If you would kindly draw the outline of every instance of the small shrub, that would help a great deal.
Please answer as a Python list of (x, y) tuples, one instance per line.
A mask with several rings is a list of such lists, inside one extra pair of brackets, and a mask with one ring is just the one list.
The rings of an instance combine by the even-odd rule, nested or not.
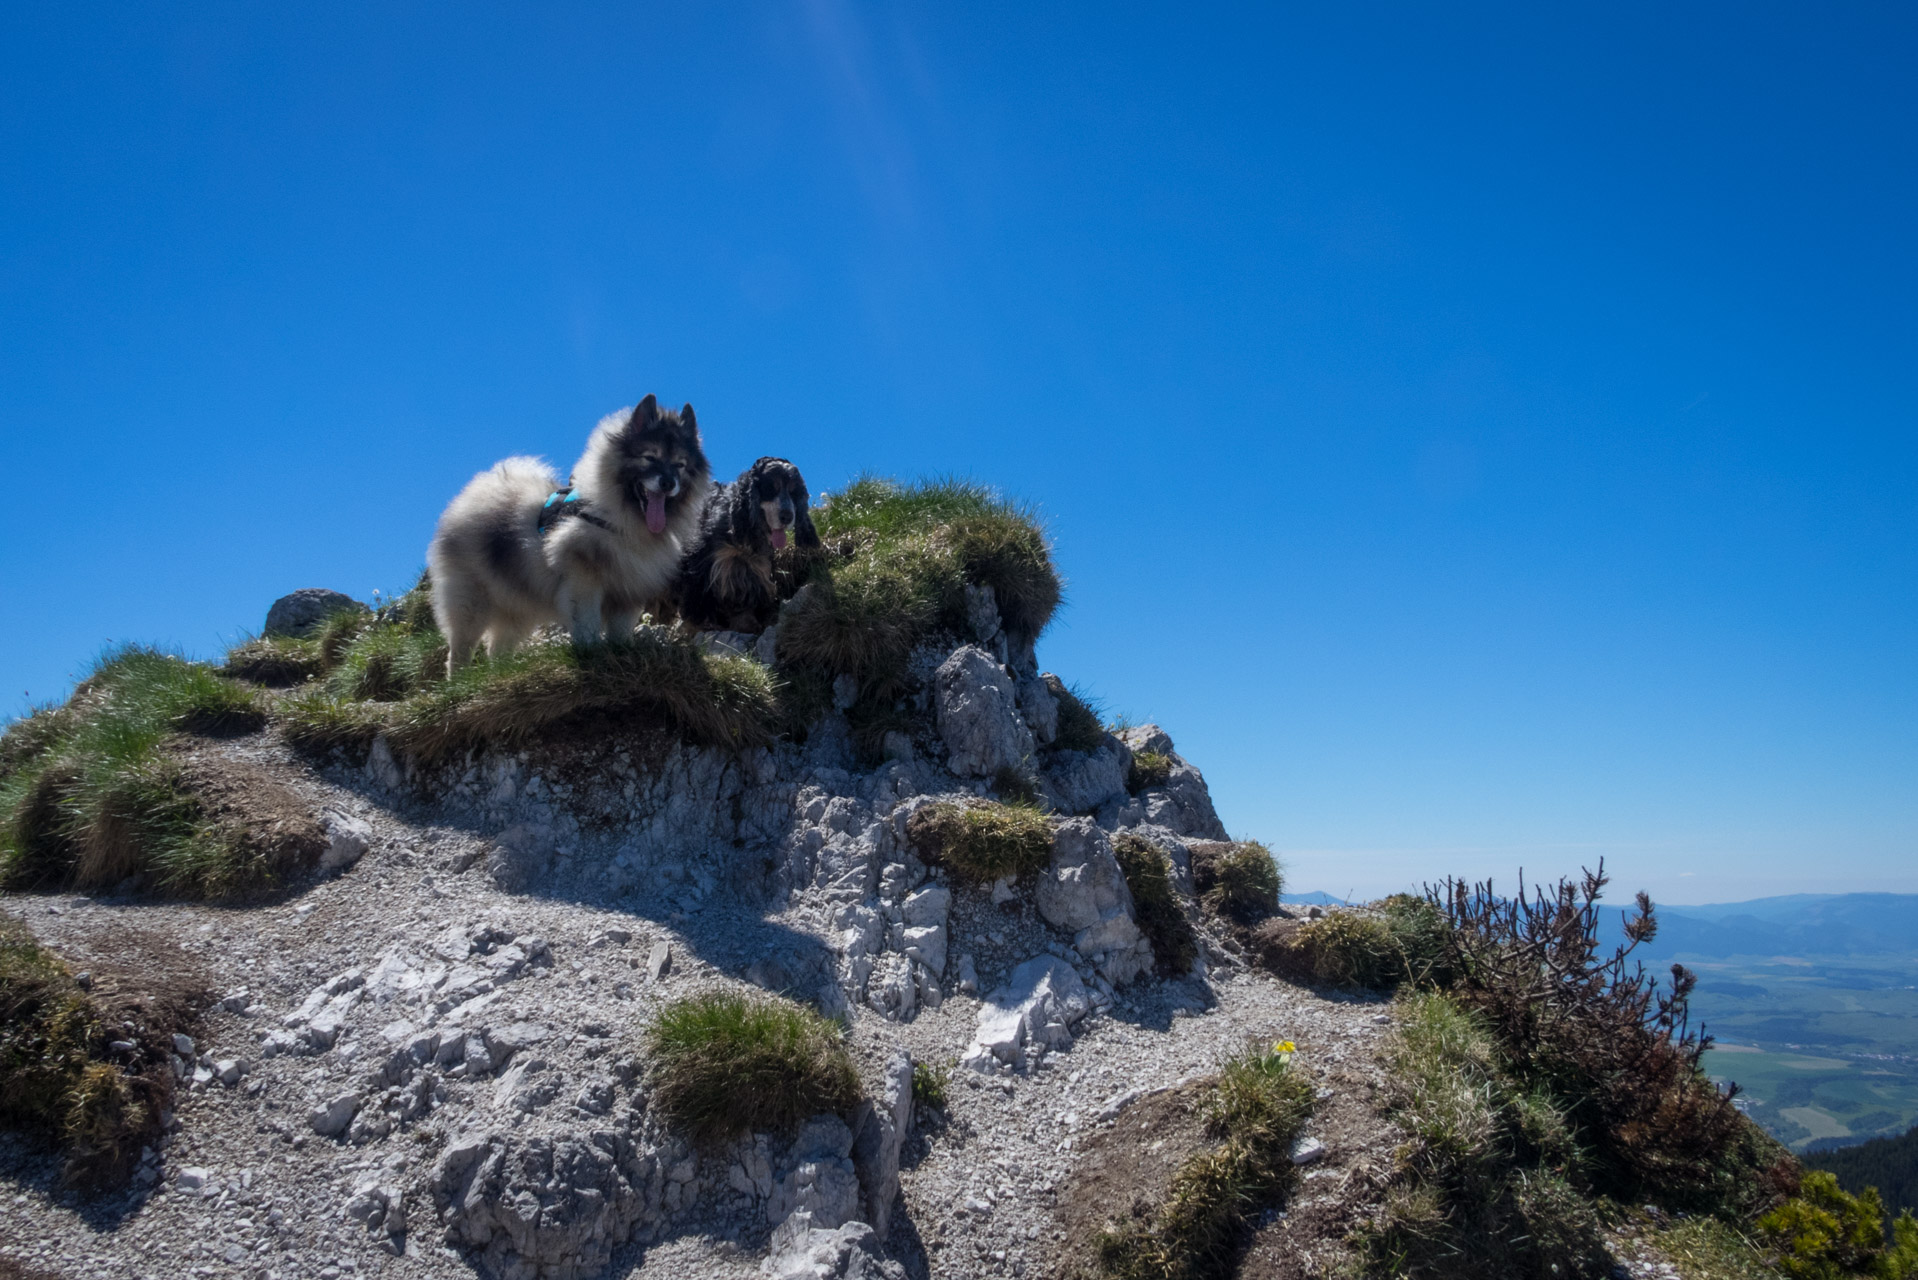
[(1127, 785), (1129, 791), (1135, 795), (1141, 791), (1162, 785), (1169, 779), (1172, 766), (1172, 758), (1162, 753), (1149, 751), (1140, 751), (1133, 754)]
[(1757, 1232), (1777, 1253), (1777, 1267), (1793, 1280), (1844, 1280), (1848, 1277), (1871, 1277), (1875, 1280), (1905, 1280), (1918, 1274), (1918, 1224), (1908, 1211), (1893, 1222), (1889, 1241), (1883, 1223), (1883, 1206), (1877, 1189), (1868, 1187), (1855, 1198), (1842, 1190), (1833, 1174), (1815, 1170), (1804, 1174), (1799, 1194), (1758, 1218)]
[(0, 1127), (20, 1131), (35, 1141), (64, 1148), (67, 1182), (96, 1188), (125, 1178), (142, 1147), (159, 1136), (159, 1111), (170, 1094), (170, 1072), (163, 1069), (135, 1078), (105, 1059), (109, 1039), (99, 1011), (56, 956), (44, 948), (17, 922), (0, 914)]
[(912, 1095), (915, 1107), (924, 1107), (943, 1112), (949, 1103), (949, 1089), (953, 1067), (951, 1063), (936, 1065), (921, 1061), (915, 1061), (913, 1067)]
[(1602, 866), (1576, 884), (1568, 880), (1514, 899), (1498, 898), (1487, 884), (1470, 887), (1454, 880), (1428, 896), (1446, 916), (1444, 966), (1457, 976), (1450, 989), (1454, 998), (1481, 1016), (1506, 1053), (1513, 1072), (1562, 1100), (1571, 1122), (1590, 1142), (1594, 1183), (1599, 1192), (1629, 1203), (1650, 1199), (1673, 1208), (1750, 1218), (1776, 1202), (1792, 1165), (1788, 1154), (1735, 1108), (1732, 1091), (1719, 1091), (1699, 1065), (1711, 1039), (1689, 1025), (1689, 998), (1697, 979), (1678, 964), (1666, 989), (1628, 963), (1630, 952), (1657, 931), (1650, 900), (1640, 894), (1637, 912), (1626, 920), (1627, 943), (1606, 956), (1599, 950), (1597, 905), (1606, 881)]
[(1196, 842), (1189, 845), (1194, 888), (1202, 904), (1209, 910), (1239, 924), (1251, 925), (1272, 915), (1278, 910), (1282, 881), (1276, 860), (1263, 843), (1249, 842)]
[(1005, 766), (996, 771), (991, 786), (1002, 802), (1029, 807), (1037, 807), (1041, 798), (1037, 782), (1029, 770)]
[(1292, 1047), (1287, 1044), (1250, 1051), (1228, 1063), (1211, 1084), (1205, 1103), (1209, 1132), (1219, 1145), (1190, 1157), (1173, 1176), (1165, 1201), (1154, 1210), (1108, 1226), (1093, 1243), (1101, 1271), (1117, 1280), (1201, 1280), (1232, 1275), (1248, 1233), (1250, 1217), (1284, 1191), (1296, 1177), (1288, 1152), (1313, 1111), (1312, 1083), (1291, 1065)]
[(1097, 750), (1104, 740), (1107, 732), (1096, 703), (1080, 689), (1067, 687), (1055, 676), (1046, 676), (1046, 683), (1059, 705), (1057, 734), (1052, 745), (1054, 749), (1089, 753)]
[(909, 842), (929, 861), (944, 863), (957, 878), (983, 884), (1006, 876), (1022, 876), (1041, 870), (1050, 860), (1053, 838), (1051, 821), (1036, 808), (982, 801), (968, 804), (938, 803), (919, 808), (907, 821)]
[(655, 1102), (664, 1114), (703, 1143), (719, 1142), (753, 1131), (788, 1132), (810, 1116), (823, 1112), (848, 1113), (859, 1097), (859, 1081), (837, 1025), (804, 1006), (777, 997), (716, 993), (682, 999), (664, 1007), (647, 1035)]
[(317, 640), (284, 636), (265, 636), (246, 641), (230, 650), (221, 671), (226, 676), (270, 687), (282, 688), (303, 684), (324, 674), (327, 667)]
[(1158, 973), (1169, 978), (1189, 973), (1197, 953), (1195, 936), (1173, 884), (1170, 860), (1158, 847), (1139, 837), (1122, 833), (1112, 840), (1114, 852), (1134, 901), (1136, 918), (1140, 928), (1153, 947)]
[(1368, 908), (1332, 910), (1316, 921), (1268, 920), (1255, 929), (1251, 942), (1263, 965), (1282, 976), (1313, 984), (1386, 991), (1408, 981), (1426, 985), (1444, 985), (1450, 974), (1443, 966), (1445, 918), (1426, 899), (1402, 894), (1388, 898)]

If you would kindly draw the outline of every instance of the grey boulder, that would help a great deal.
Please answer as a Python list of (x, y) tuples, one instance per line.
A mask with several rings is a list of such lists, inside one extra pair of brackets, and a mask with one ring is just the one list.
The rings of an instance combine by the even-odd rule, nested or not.
[(938, 729), (949, 751), (948, 767), (957, 775), (989, 778), (1002, 769), (1020, 769), (1037, 748), (1034, 738), (1019, 709), (1013, 680), (992, 657), (976, 646), (965, 645), (955, 650), (939, 667), (935, 675)]
[(364, 610), (365, 606), (351, 597), (339, 592), (325, 589), (310, 588), (297, 590), (276, 600), (269, 609), (264, 626), (264, 634), (297, 637), (309, 636), (328, 618), (340, 612)]

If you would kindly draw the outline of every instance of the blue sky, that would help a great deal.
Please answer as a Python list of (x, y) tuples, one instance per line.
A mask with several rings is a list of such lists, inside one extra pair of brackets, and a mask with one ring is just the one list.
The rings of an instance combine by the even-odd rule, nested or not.
[(571, 461), (595, 417), (648, 391), (695, 404), (721, 472), (777, 452), (827, 490), (860, 471), (969, 474), (1032, 501), (1048, 517), (1071, 597), (1041, 660), (1136, 719), (1157, 718), (1207, 774), (1228, 826), (1280, 849), (1295, 888), (1376, 894), (1445, 873), (1553, 875), (1605, 855), (1623, 887), (1686, 903), (1807, 890), (1918, 889), (1918, 444), (1914, 433), (1915, 17), (1905, 6), (1251, 6), (1247, 8), (815, 4), (599, 8), (404, 5), (123, 7), (16, 3), (0, 11), (0, 471), (13, 511), (0, 544), (0, 685), (12, 710), (56, 696), (109, 638), (218, 653), (294, 586), (396, 590), (417, 572), (436, 513), (471, 473), (512, 452)]

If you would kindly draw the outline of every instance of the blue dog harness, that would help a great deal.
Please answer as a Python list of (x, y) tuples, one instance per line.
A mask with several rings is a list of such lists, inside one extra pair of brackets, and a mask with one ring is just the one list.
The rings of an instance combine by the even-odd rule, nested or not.
[(542, 536), (568, 518), (577, 517), (608, 531), (616, 531), (610, 523), (586, 510), (587, 505), (584, 499), (573, 494), (573, 486), (569, 485), (554, 492), (545, 500), (538, 519), (537, 528)]

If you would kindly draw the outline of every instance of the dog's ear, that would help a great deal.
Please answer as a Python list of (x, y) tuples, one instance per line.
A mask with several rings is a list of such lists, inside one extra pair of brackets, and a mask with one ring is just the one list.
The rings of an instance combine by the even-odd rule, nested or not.
[(737, 545), (750, 545), (757, 540), (755, 535), (759, 525), (763, 522), (763, 512), (758, 503), (756, 487), (751, 481), (750, 474), (734, 486), (730, 506), (730, 540)]
[(798, 546), (805, 548), (818, 548), (821, 544), (821, 540), (811, 518), (809, 508), (809, 498), (804, 487), (800, 485), (795, 492), (795, 529)]
[(659, 417), (656, 396), (649, 392), (634, 409), (629, 421), (632, 425), (642, 429), (649, 428), (657, 422)]
[(679, 415), (680, 419), (685, 428), (696, 438), (698, 431), (694, 408), (690, 403), (685, 403)]

